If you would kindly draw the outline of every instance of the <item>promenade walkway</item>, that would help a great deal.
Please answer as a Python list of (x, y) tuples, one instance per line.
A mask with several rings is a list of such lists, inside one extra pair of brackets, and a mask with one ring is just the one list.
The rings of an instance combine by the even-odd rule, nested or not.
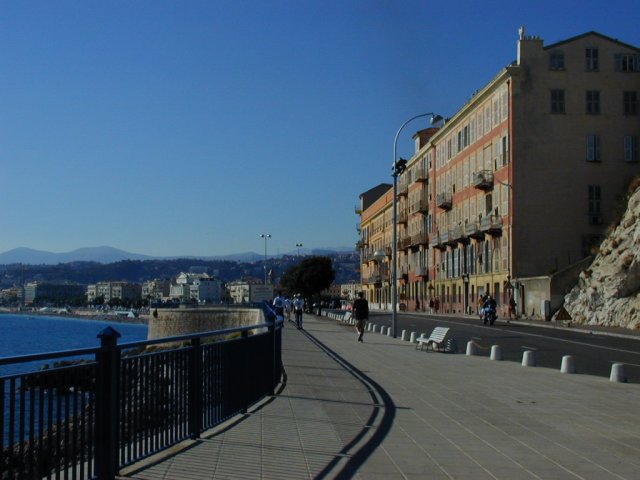
[(357, 343), (354, 328), (335, 324), (334, 320), (307, 315), (304, 330), (299, 331), (290, 324), (284, 329), (283, 351), (286, 379), (276, 395), (255, 406), (245, 415), (159, 456), (122, 471), (124, 479), (347, 479), (545, 479), (556, 480), (569, 479), (640, 479), (640, 385), (612, 383), (606, 378), (563, 373), (554, 370), (455, 354), (421, 352), (402, 340), (366, 332), (364, 344)]

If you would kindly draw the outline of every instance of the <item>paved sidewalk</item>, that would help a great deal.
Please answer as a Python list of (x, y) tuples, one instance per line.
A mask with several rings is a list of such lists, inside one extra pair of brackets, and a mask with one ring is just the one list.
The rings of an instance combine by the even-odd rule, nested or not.
[(238, 418), (192, 442), (122, 472), (129, 479), (277, 479), (330, 478), (385, 479), (640, 479), (640, 385), (610, 383), (607, 378), (561, 373), (557, 370), (521, 366), (517, 363), (492, 361), (485, 357), (423, 352), (400, 340), (367, 332), (363, 344), (357, 343), (355, 330), (324, 317), (305, 316), (305, 330), (299, 331), (287, 324), (282, 341), (286, 380), (279, 393)]

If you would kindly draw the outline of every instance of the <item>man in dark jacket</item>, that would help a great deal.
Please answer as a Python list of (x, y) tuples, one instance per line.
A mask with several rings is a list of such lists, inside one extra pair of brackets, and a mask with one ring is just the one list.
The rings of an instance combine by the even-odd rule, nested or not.
[(365, 326), (365, 324), (368, 319), (369, 314), (368, 301), (364, 297), (363, 292), (358, 292), (358, 298), (354, 302), (352, 307), (354, 316), (356, 321), (356, 329), (358, 333), (358, 342), (363, 342), (363, 337)]

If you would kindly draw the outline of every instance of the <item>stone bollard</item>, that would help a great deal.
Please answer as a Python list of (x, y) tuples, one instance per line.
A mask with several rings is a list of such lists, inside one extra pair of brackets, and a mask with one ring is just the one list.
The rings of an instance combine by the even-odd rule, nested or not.
[(610, 377), (610, 382), (619, 382), (626, 383), (627, 379), (624, 373), (624, 363), (613, 363), (612, 365)]
[(503, 358), (501, 348), (499, 345), (493, 345), (491, 348), (490, 359), (492, 360), (499, 361), (503, 360)]
[(476, 344), (472, 341), (468, 341), (467, 344), (466, 351), (466, 355), (469, 356), (473, 356), (478, 355), (478, 350)]
[(384, 335), (387, 327), (385, 326), (381, 326), (380, 328), (380, 332), (378, 332), (382, 335)]
[(573, 356), (570, 355), (566, 355), (562, 357), (561, 370), (560, 368), (561, 373), (573, 374), (576, 373), (575, 365)]
[(535, 355), (533, 351), (528, 350), (523, 353), (522, 366), (530, 367), (534, 367), (536, 366)]
[(392, 327), (388, 327), (387, 334), (387, 336), (392, 336), (393, 334)]
[(416, 332), (411, 332), (410, 337), (410, 343), (415, 344), (416, 342), (417, 335)]
[(401, 339), (402, 341), (406, 341), (407, 339), (407, 331), (403, 329), (401, 335)]
[(376, 333), (377, 331), (377, 326), (376, 324), (372, 324), (372, 333)]

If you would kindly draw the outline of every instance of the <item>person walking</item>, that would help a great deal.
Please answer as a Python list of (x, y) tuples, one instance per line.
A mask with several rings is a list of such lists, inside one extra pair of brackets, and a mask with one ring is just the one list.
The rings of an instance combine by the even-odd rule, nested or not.
[(514, 298), (511, 294), (509, 297), (508, 306), (508, 315), (510, 321), (513, 317), (511, 316), (516, 317), (516, 303)]
[(273, 305), (276, 315), (277, 319), (282, 322), (282, 326), (284, 329), (284, 309), (285, 303), (284, 299), (279, 291), (273, 301)]
[(354, 302), (352, 308), (354, 316), (356, 320), (356, 329), (358, 333), (358, 337), (357, 338), (358, 342), (363, 342), (363, 336), (366, 322), (369, 316), (369, 312), (368, 301), (364, 297), (363, 292), (359, 292), (358, 297)]
[(284, 301), (284, 310), (286, 317), (286, 321), (291, 321), (291, 315), (292, 303), (288, 296), (285, 296)]
[(302, 329), (303, 321), (303, 316), (304, 302), (300, 295), (301, 294), (297, 294), (293, 301), (293, 305), (295, 317), (295, 321), (298, 329)]

